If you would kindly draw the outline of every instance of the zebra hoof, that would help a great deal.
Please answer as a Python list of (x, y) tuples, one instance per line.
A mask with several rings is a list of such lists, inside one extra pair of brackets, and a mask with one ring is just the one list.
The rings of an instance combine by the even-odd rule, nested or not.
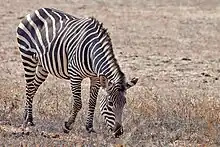
[(34, 121), (25, 121), (22, 126), (22, 128), (25, 128), (30, 126), (34, 126), (36, 125), (32, 122)]
[(62, 128), (63, 128), (63, 132), (67, 134), (72, 130), (68, 127), (67, 126), (67, 122), (64, 122), (64, 124)]
[(31, 121), (32, 122), (27, 122), (27, 126), (35, 126), (35, 124)]

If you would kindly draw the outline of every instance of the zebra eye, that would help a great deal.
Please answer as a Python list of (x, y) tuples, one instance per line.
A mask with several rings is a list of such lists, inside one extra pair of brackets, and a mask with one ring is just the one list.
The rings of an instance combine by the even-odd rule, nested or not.
[(108, 102), (110, 106), (113, 106), (113, 102), (111, 101)]

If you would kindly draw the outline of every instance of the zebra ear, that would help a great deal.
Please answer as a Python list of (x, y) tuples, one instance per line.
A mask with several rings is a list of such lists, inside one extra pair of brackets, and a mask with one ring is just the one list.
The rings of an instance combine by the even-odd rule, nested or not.
[(138, 80), (138, 77), (135, 77), (130, 80), (132, 81), (127, 82), (125, 86), (125, 88), (126, 90), (134, 86), (134, 84), (135, 86)]
[(108, 85), (108, 81), (106, 77), (102, 75), (100, 77), (100, 83), (102, 88), (105, 89)]

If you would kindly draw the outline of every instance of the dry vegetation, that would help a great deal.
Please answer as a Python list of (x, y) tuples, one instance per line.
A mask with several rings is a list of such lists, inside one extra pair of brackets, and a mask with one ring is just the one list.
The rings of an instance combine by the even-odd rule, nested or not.
[[(109, 1), (69, 0), (62, 1), (56, 0), (39, 0), (35, 1), (21, 0), (17, 1), (7, 0), (0, 2), (0, 91), (0, 146), (40, 146), (56, 146), (61, 145), (68, 146), (72, 145), (107, 146), (121, 145), (133, 146), (220, 146), (220, 68), (220, 0), (152, 0), (148, 1), (116, 0)], [(61, 126), (70, 108), (69, 99), (71, 95), (68, 81), (61, 80), (51, 76), (47, 80), (40, 88), (34, 100), (34, 117), (36, 125), (28, 135), (16, 133), (16, 129), (21, 125), (24, 99), (24, 74), (15, 40), (15, 30), (21, 18), (39, 7), (54, 7), (77, 16), (94, 16), (99, 20), (103, 22), (105, 27), (109, 29), (114, 47), (115, 53), (122, 69), (130, 77), (139, 76), (139, 83), (127, 92), (127, 98), (128, 102), (124, 111), (124, 121), (125, 133), (120, 139), (114, 140), (107, 132), (97, 108), (94, 123), (97, 134), (87, 134), (84, 125), (87, 107), (88, 93), (88, 80), (83, 81), (83, 109), (78, 116), (73, 131), (68, 135), (62, 133)]]

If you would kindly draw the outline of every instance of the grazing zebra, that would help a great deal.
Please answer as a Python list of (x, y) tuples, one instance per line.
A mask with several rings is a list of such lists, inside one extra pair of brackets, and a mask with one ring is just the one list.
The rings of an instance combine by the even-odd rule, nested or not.
[(22, 20), (17, 29), (17, 40), (21, 55), (22, 62), (24, 67), (26, 84), (26, 99), (23, 126), (33, 125), (32, 106), (33, 98), (37, 90), (47, 77), (49, 73), (59, 78), (70, 80), (73, 101), (71, 114), (67, 121), (65, 121), (63, 128), (64, 132), (68, 133), (71, 129), (77, 115), (82, 106), (81, 97), (81, 83), (84, 78), (89, 77), (91, 82), (90, 87), (90, 94), (88, 115), (86, 121), (86, 128), (88, 132), (94, 132), (93, 127), (93, 119), (97, 96), (101, 86), (106, 90), (106, 94), (101, 101), (100, 109), (108, 128), (113, 131), (116, 137), (122, 134), (122, 123), (121, 121), (123, 108), (126, 102), (124, 94), (127, 89), (135, 85), (138, 79), (134, 78), (129, 82), (125, 82), (125, 77), (118, 64), (113, 52), (111, 40), (107, 31), (96, 19), (91, 17), (87, 18), (78, 18), (55, 9), (45, 8), (37, 9), (34, 13), (28, 15)]

